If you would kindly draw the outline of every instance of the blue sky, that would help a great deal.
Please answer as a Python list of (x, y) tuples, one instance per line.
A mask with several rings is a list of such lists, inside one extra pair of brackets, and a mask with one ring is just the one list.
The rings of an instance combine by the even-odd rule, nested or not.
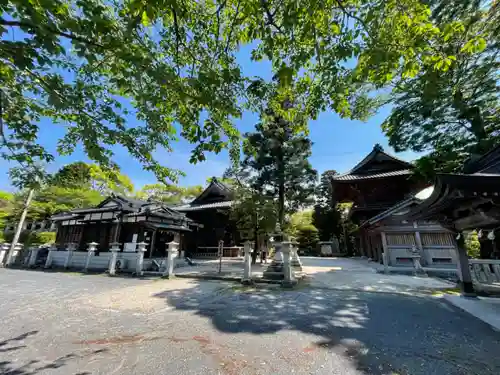
[[(384, 108), (367, 122), (353, 121), (339, 118), (335, 113), (329, 112), (322, 113), (317, 120), (309, 122), (310, 137), (313, 142), (311, 164), (320, 173), (329, 169), (334, 169), (341, 173), (347, 171), (366, 155), (372, 148), (375, 143), (380, 143), (387, 152), (394, 153), (387, 144), (387, 140), (380, 129), (380, 125), (389, 113), (390, 108)], [(189, 163), (190, 153), (193, 146), (181, 139), (174, 147), (174, 153), (168, 153), (162, 149), (156, 152), (157, 159), (166, 166), (182, 170), (186, 173), (186, 177), (181, 177), (179, 184), (184, 186), (200, 184), (204, 185), (207, 178), (213, 176), (220, 176), (229, 165), (229, 158), (227, 152), (223, 152), (217, 155), (209, 154), (206, 161), (195, 165)], [(116, 148), (114, 160), (119, 164), (123, 172), (129, 176), (137, 189), (146, 184), (157, 182), (153, 174), (143, 170), (139, 162), (129, 156), (124, 149)], [(250, 62), (250, 46), (248, 46), (241, 49), (238, 55), (238, 59), (243, 69), (244, 74), (251, 76), (260, 76), (266, 79), (271, 79), (271, 68), (269, 62)], [(50, 120), (44, 120), (40, 125), (39, 139), (44, 146), (55, 152), (57, 141), (65, 133), (62, 124), (52, 124)], [(77, 149), (72, 156), (59, 157), (47, 168), (51, 171), (55, 171), (63, 165), (79, 160), (88, 161), (81, 149)], [(258, 120), (257, 114), (245, 112), (242, 118), (236, 121), (236, 125), (241, 132), (251, 131)], [(12, 165), (6, 161), (0, 159), (0, 172), (4, 178), (0, 180), (0, 190), (13, 190), (8, 179), (8, 170)], [(411, 161), (418, 156), (411, 152), (397, 154), (399, 158)]]

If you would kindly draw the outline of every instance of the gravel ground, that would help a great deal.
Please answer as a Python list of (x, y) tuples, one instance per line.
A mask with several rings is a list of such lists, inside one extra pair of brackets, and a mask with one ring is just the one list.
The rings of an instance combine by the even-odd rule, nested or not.
[(171, 280), (140, 280), (129, 278), (111, 278), (104, 276), (0, 269), (0, 373), (16, 375), (35, 374), (225, 374), (229, 375), (260, 374), (362, 374), (483, 375), (500, 373), (500, 334), (492, 331), (481, 322), (431, 296), (411, 296), (394, 293), (303, 287), (290, 291), (271, 288), (245, 289), (234, 284), (181, 279)]

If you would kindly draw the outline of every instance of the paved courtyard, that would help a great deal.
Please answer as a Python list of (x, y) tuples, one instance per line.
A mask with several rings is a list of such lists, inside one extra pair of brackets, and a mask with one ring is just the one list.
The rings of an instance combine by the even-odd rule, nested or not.
[(407, 276), (385, 276), (370, 271), (369, 266), (343, 259), (316, 259), (304, 258), (305, 269), (316, 277), (307, 285), (288, 292), (273, 288), (244, 289), (236, 284), (185, 279), (167, 280), (141, 280), (130, 278), (112, 278), (102, 275), (89, 275), (0, 269), (0, 374), (169, 374), (418, 374), (483, 375), (500, 373), (500, 335), (481, 322), (430, 294), (417, 294), (415, 290), (433, 289), (446, 286), (430, 278), (422, 288), (421, 281)]

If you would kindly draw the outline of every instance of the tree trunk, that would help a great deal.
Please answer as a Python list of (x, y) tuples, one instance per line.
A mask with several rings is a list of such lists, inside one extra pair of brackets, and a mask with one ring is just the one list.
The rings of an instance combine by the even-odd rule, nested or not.
[(34, 189), (30, 189), (27, 196), (22, 213), (17, 226), (16, 231), (11, 243), (9, 251), (7, 255), (5, 264), (8, 266), (11, 264), (12, 260), (13, 253), (20, 236), (24, 222), (26, 218), (30, 204), (34, 194)]
[(278, 153), (278, 161), (277, 165), (278, 173), (278, 220), (281, 229), (283, 229), (284, 217), (285, 193), (285, 175), (284, 177), (285, 172), (283, 156), (283, 150), (281, 149)]
[(255, 225), (254, 228), (254, 247), (253, 251), (251, 255), (252, 260), (252, 264), (256, 264), (257, 256), (258, 250), (257, 252), (258, 246), (258, 225)]

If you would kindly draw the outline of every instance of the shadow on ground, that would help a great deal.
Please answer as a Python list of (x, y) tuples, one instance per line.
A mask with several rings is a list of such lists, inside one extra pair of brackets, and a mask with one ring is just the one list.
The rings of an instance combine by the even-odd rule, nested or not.
[(295, 331), (316, 336), (316, 340), (303, 348), (303, 352), (313, 355), (319, 351), (329, 351), (348, 358), (361, 373), (374, 375), (391, 374), (432, 374), (483, 375), (500, 373), (500, 336), (467, 315), (431, 297), (415, 297), (386, 293), (372, 293), (305, 288), (289, 291), (264, 287), (248, 289), (236, 286), (210, 294), (198, 283), (193, 283), (193, 288), (167, 291), (156, 294), (155, 298), (163, 298), (168, 305), (180, 310), (192, 311), (199, 315), (210, 319), (216, 329), (225, 333), (251, 333), (256, 335), (277, 333), (281, 331)]
[[(50, 362), (33, 359), (22, 363), (14, 363), (10, 361), (0, 361), (0, 374), (5, 375), (31, 375), (41, 373), (46, 373), (64, 366), (70, 361), (105, 352), (108, 349), (100, 349), (96, 350), (87, 350), (80, 353), (70, 353), (60, 357)], [(28, 347), (25, 343), (33, 336), (37, 335), (39, 331), (30, 331), (23, 334), (6, 340), (0, 341), (0, 353), (7, 353), (20, 351)], [(90, 375), (90, 373), (84, 372), (79, 372), (74, 375)], [(22, 352), (16, 353), (16, 357), (25, 357)]]

